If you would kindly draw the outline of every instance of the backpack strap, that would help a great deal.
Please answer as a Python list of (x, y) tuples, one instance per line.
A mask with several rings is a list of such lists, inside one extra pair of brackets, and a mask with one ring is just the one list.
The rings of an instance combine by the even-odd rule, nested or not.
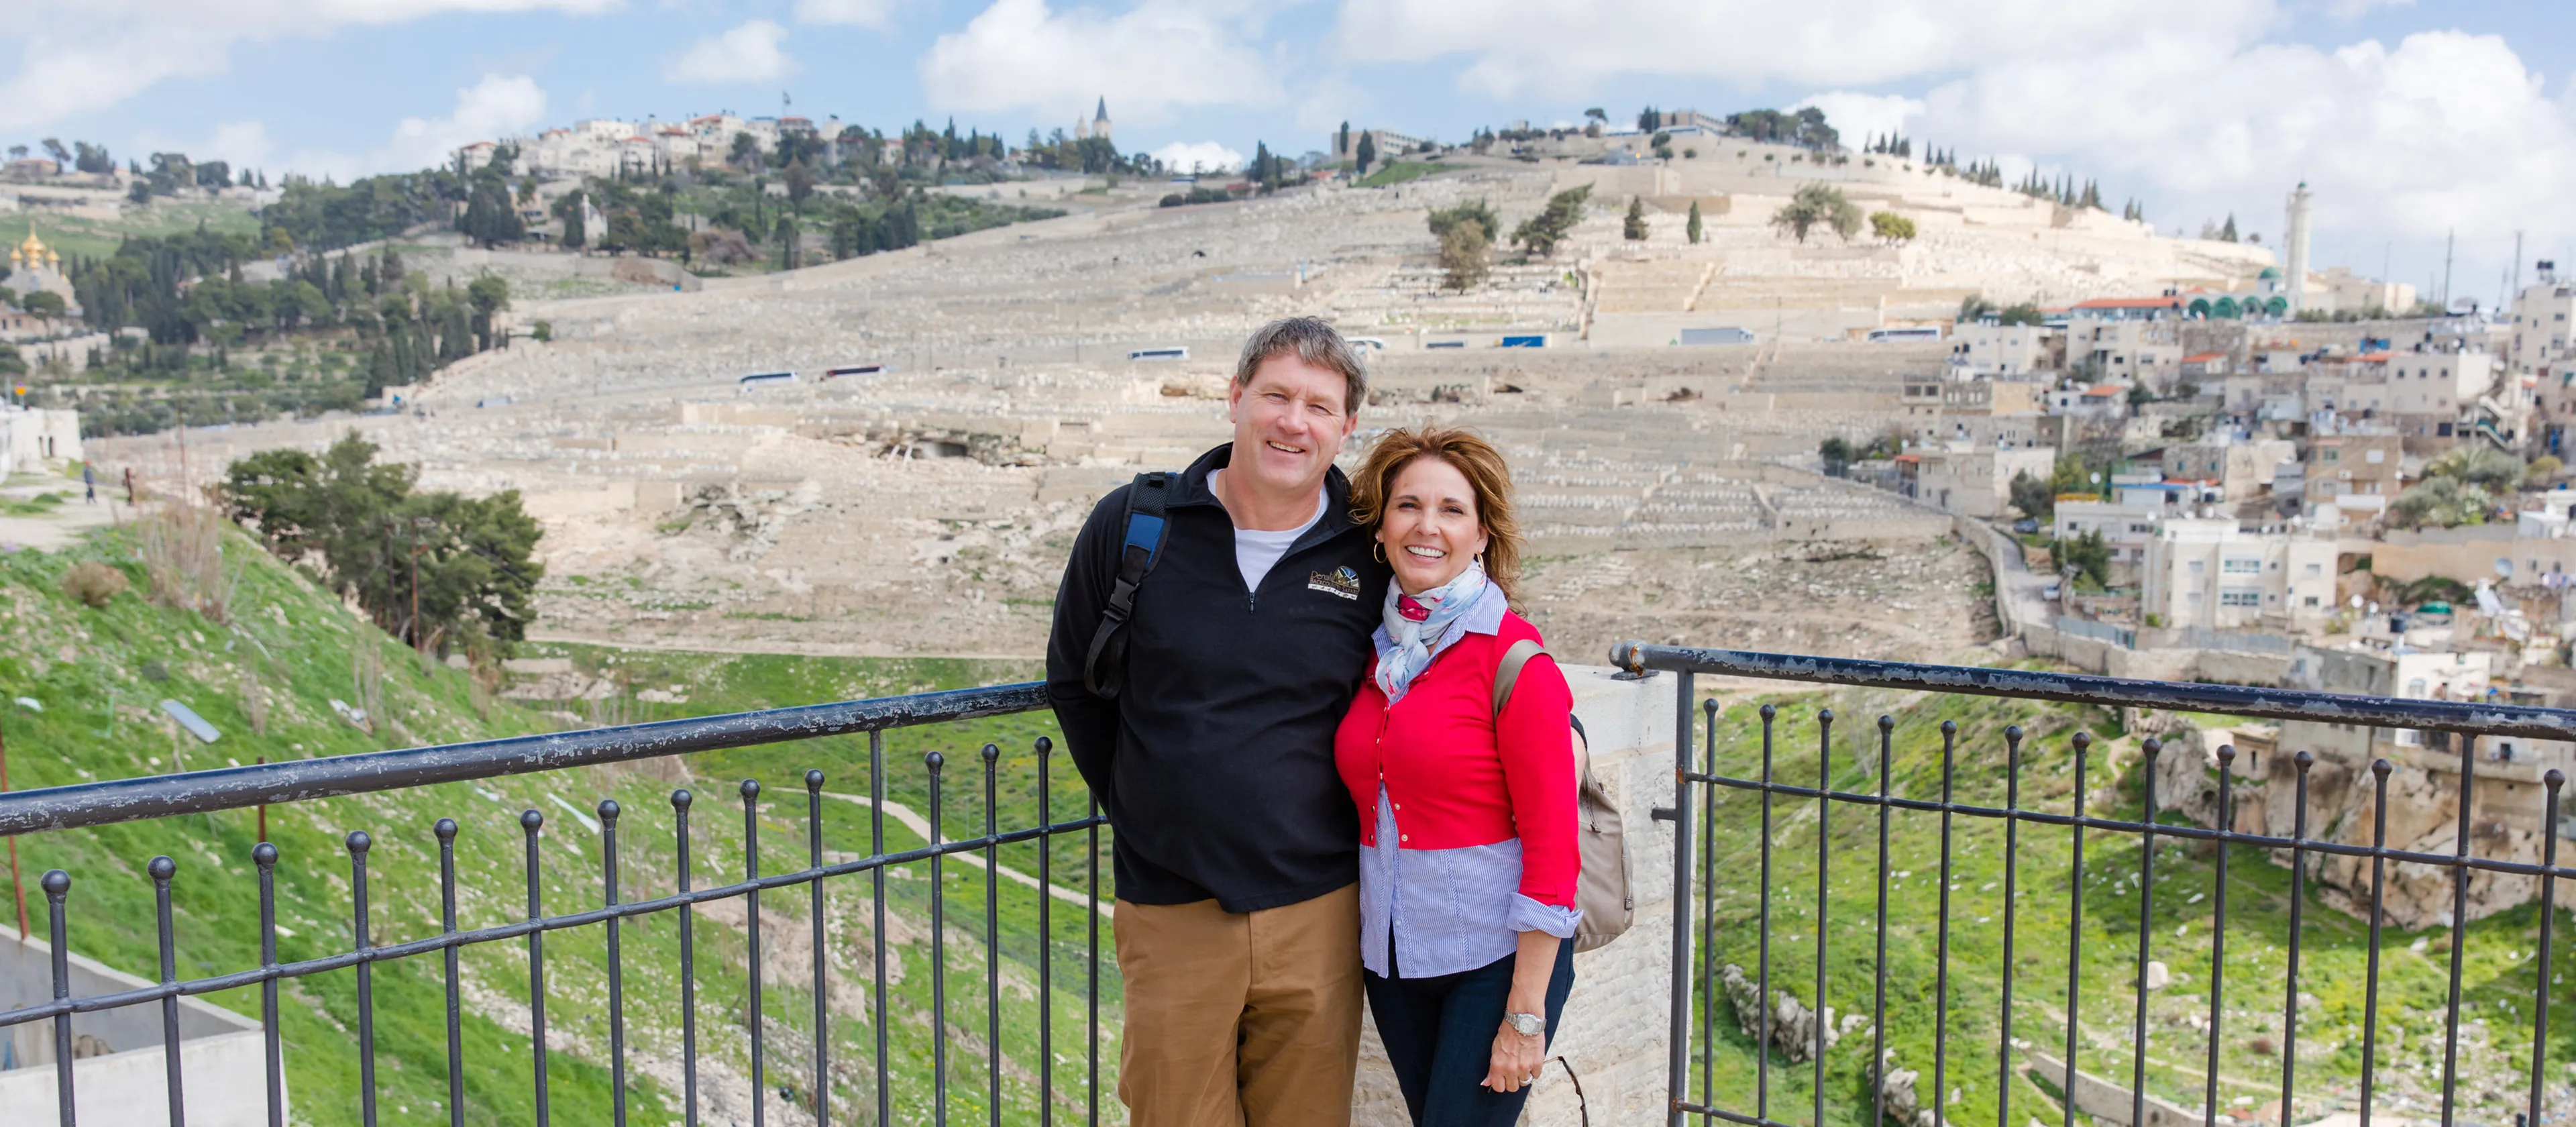
[(1085, 659), (1084, 678), (1087, 690), (1105, 699), (1116, 699), (1123, 687), (1126, 669), (1126, 641), (1123, 628), (1132, 614), (1136, 591), (1158, 560), (1167, 525), (1166, 510), (1174, 474), (1159, 471), (1137, 475), (1128, 493), (1116, 579)]
[(1495, 674), (1492, 695), (1492, 712), (1497, 724), (1504, 708), (1511, 696), (1518, 678), (1528, 661), (1547, 652), (1542, 643), (1535, 639), (1523, 639), (1514, 643), (1506, 650), (1499, 663)]

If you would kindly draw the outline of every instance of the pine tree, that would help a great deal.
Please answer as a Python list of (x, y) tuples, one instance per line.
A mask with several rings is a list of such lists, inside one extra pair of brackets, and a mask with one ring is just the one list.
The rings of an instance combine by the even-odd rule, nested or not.
[(1686, 237), (1691, 244), (1699, 244), (1703, 238), (1703, 225), (1701, 208), (1699, 203), (1695, 198), (1689, 210), (1686, 227)]
[(1642, 208), (1642, 201), (1640, 197), (1632, 196), (1632, 200), (1623, 222), (1623, 238), (1633, 241), (1642, 241), (1648, 237), (1648, 227)]

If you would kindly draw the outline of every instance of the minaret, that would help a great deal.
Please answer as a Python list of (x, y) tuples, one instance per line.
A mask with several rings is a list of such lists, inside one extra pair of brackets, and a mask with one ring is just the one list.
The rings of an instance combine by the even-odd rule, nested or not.
[(2285, 271), (2287, 287), (2288, 316), (2294, 317), (2303, 309), (2310, 248), (2310, 214), (2311, 192), (2303, 180), (2289, 197)]

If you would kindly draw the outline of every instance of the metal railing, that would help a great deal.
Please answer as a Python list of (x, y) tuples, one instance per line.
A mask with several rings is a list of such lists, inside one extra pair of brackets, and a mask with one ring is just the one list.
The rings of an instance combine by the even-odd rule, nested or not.
[[(2311, 1087), (2334, 1086), (2354, 1076), (2339, 1069), (2346, 1043), (2301, 1046), (2301, 1010), (2318, 1006), (2308, 988), (2326, 989), (2325, 983), (2302, 983), (2303, 939), (2324, 926), (2303, 911), (2326, 859), (2353, 858), (2367, 861), (2366, 964), (2362, 970), (2356, 1100), (2347, 1085), (2335, 1093), (2342, 1108), (2358, 1111), (2362, 1127), (2389, 1097), (2381, 1091), (2394, 1021), (2403, 1016), (2420, 1031), (2434, 1007), (2420, 1004), (2402, 1015), (2385, 1009), (2382, 942), (2387, 925), (2391, 866), (2422, 866), (2449, 876), (2448, 941), (2440, 1017), (2439, 1124), (2453, 1127), (2460, 1097), (2464, 959), (2471, 944), (2469, 882), (2473, 873), (2537, 878), (2536, 968), (2517, 950), (2502, 953), (2514, 961), (2514, 974), (2533, 969), (2527, 1049), (2513, 1032), (2485, 1040), (2483, 1017), (2471, 1019), (2478, 1041), (2492, 1045), (2511, 1072), (2517, 1053), (2528, 1052), (2528, 1088), (2517, 1097), (2487, 1096), (2489, 1110), (2510, 1099), (2516, 1127), (2532, 1127), (2562, 1118), (2576, 1101), (2564, 1086), (2566, 1078), (2551, 1071), (2550, 1018), (2557, 879), (2576, 877), (2576, 869), (2559, 866), (2555, 833), (2538, 833), (2539, 863), (2473, 854), (2470, 843), (2481, 835), (2471, 819), (2478, 794), (2475, 755), (2458, 756), (2453, 845), (2446, 853), (2389, 847), (2389, 779), (2402, 769), (2381, 758), (2367, 766), (2371, 813), (2367, 845), (2312, 833), (2309, 807), (2311, 774), (2320, 758), (2303, 749), (2291, 754), (2292, 832), (2286, 836), (2237, 830), (2234, 798), (2247, 781), (2235, 777), (2236, 749), (2225, 745), (2214, 750), (2215, 828), (2160, 820), (2156, 802), (2157, 756), (2167, 749), (2153, 737), (2138, 745), (2145, 779), (2143, 809), (2135, 820), (2095, 814), (2086, 771), (2094, 736), (2080, 728), (2068, 738), (2072, 773), (2053, 778), (2052, 809), (2027, 803), (2022, 778), (2029, 761), (2020, 726), (2002, 732), (2000, 806), (1960, 800), (1960, 726), (1947, 720), (1913, 740), (1900, 741), (1895, 719), (1882, 715), (1876, 725), (1875, 760), (1848, 765), (1875, 778), (1875, 792), (1835, 787), (1833, 714), (1829, 708), (1814, 713), (1815, 757), (1796, 756), (1797, 774), (1815, 770), (1815, 786), (1778, 778), (1781, 708), (1765, 703), (1744, 735), (1748, 743), (1758, 739), (1758, 775), (1748, 778), (1719, 770), (1720, 702), (1701, 699), (1693, 681), (1699, 673), (1759, 678), (1784, 682), (1979, 696), (2323, 723), (2354, 728), (2405, 728), (2455, 733), (2464, 741), (2504, 736), (2561, 740), (2576, 738), (2576, 712), (2544, 708), (2369, 697), (2245, 687), (2157, 682), (2005, 669), (1934, 666), (1644, 645), (1633, 641), (1613, 649), (1612, 662), (1639, 673), (1654, 670), (1676, 672), (1675, 805), (1655, 813), (1675, 823), (1668, 1086), (1670, 1123), (1717, 1120), (1757, 1127), (1791, 1127), (1773, 1100), (1775, 1051), (1813, 1061), (1811, 1101), (1809, 1127), (1829, 1122), (1827, 1060), (1833, 1038), (1844, 1032), (1824, 1018), (1831, 1004), (1868, 1005), (1871, 1053), (1862, 1071), (1867, 1091), (1860, 1108), (1840, 1107), (1843, 1122), (1889, 1123), (1892, 1065), (1888, 1051), (1889, 1003), (1917, 1010), (1928, 1000), (1932, 1013), (1930, 1091), (1907, 1126), (1950, 1124), (1948, 1107), (1967, 1072), (1950, 1058), (1964, 996), (1954, 968), (1954, 936), (1964, 934), (1953, 904), (1962, 820), (2001, 827), (2001, 907), (2001, 966), (1982, 968), (1995, 974), (1999, 998), (1990, 1018), (1997, 1037), (1976, 1041), (1994, 1071), (1997, 1127), (2016, 1127), (2011, 1104), (2016, 1081), (2026, 1075), (2016, 1062), (2034, 1054), (2038, 1046), (2015, 1037), (2014, 978), (2029, 976), (2027, 945), (2017, 960), (2015, 925), (2035, 888), (2019, 886), (2021, 870), (2037, 861), (2068, 857), (2066, 911), (2063, 928), (2051, 921), (2045, 932), (2063, 931), (2067, 974), (2060, 995), (2036, 999), (2040, 1006), (2054, 1008), (2066, 1035), (2052, 1108), (2071, 1125), (2079, 1113), (2095, 1114), (2100, 1122), (2171, 1125), (2177, 1113), (2210, 1126), (2243, 1121), (2244, 1109), (2221, 1105), (2221, 1049), (2231, 1013), (2268, 1023), (2272, 1005), (2278, 1009), (2278, 1111), (2254, 1122), (2300, 1123), (2301, 1064), (2306, 1063)], [(2183, 1039), (2205, 1041), (2198, 1066), (2160, 1061), (2171, 1072), (2202, 1075), (2200, 1110), (2179, 1109), (2150, 1095), (2149, 1059), (2156, 1030), (2148, 1019), (2156, 969), (2157, 859), (2159, 842), (2197, 844), (2208, 850), (2216, 879), (2209, 914), (2205, 1026)], [(2133, 841), (2138, 845), (2134, 884), (2103, 873), (2115, 897), (2126, 884), (2135, 900), (2134, 953), (2122, 967), (2134, 996), (2110, 1029), (2088, 1028), (2082, 1010), (2088, 835), (2096, 850)], [(2265, 981), (2260, 1000), (2226, 994), (2229, 953), (2229, 855), (2231, 847), (2256, 847), (2288, 861), (2285, 984)], [(1782, 1045), (1781, 1022), (1794, 1015), (1774, 994), (1773, 925), (1782, 918), (1813, 932), (1813, 974), (1805, 1013), (1816, 1018), (1810, 1045), (1802, 1028), (1796, 1045)], [(1891, 897), (1891, 829), (1900, 817), (1938, 817), (1937, 905)], [(1830, 951), (1831, 868), (1838, 855), (1848, 863), (1875, 864), (1875, 890), (1854, 894), (1873, 905), (1873, 949)], [(1723, 940), (1740, 946), (1733, 924), (1752, 924), (1758, 1014), (1736, 1013), (1744, 1039), (1720, 1031), (1716, 1015), (1731, 1003), (1721, 991), (1715, 951)], [(1905, 915), (1930, 913), (1934, 963), (1929, 982), (1904, 981), (1892, 995), (1889, 974), (1890, 905)], [(2094, 1081), (2095, 1107), (2079, 1107), (2079, 1068), (2089, 1051), (2097, 1060), (2107, 1053), (2128, 1058), (2125, 1093), (2112, 1088), (2113, 1106), (2100, 1106), (2104, 1081)], [(1865, 840), (1835, 845), (1832, 816), (1838, 808), (1875, 814), (1875, 848)], [(1868, 965), (1870, 982), (1866, 997), (1828, 996), (1835, 960)], [(1775, 905), (1775, 864), (1812, 869), (1815, 891)], [(2553, 768), (2543, 776), (2538, 825), (2557, 825), (2564, 775)], [(2064, 830), (2068, 853), (2034, 851), (2021, 832), (2025, 826)], [(1755, 841), (1760, 860), (1717, 864), (1722, 818), (1731, 819), (1723, 832), (1729, 844)], [(1776, 848), (1777, 837), (1811, 825), (1816, 843), (1812, 859)], [(1938, 773), (1937, 795), (1893, 790), (1890, 780), (1911, 770), (1917, 779)], [(1750, 919), (1719, 919), (1720, 899), (1754, 901)], [(2108, 937), (2126, 920), (2097, 920), (2089, 934)], [(1749, 1055), (1750, 1066), (1724, 1067), (1715, 1055), (1722, 1042), (1736, 1062)], [(1901, 944), (1927, 929), (1900, 919)], [(1733, 757), (1751, 767), (1755, 753), (1748, 749)], [(1932, 739), (1938, 739), (1937, 763), (1926, 762)], [(1924, 745), (1924, 750), (1900, 753), (1901, 741)], [(1693, 848), (1700, 850), (1700, 869), (1693, 873)], [(2245, 1081), (2231, 1075), (2228, 1087), (2242, 1089)], [(2557, 1055), (2562, 1063), (2572, 1055), (2561, 1045)], [(2427, 945), (2420, 939), (2409, 950), (2422, 953)], [(2315, 1074), (2321, 1069), (2332, 1075), (2321, 1084)], [(1775, 807), (1792, 802), (1787, 818)], [(1974, 780), (1994, 790), (1992, 777)], [(2184, 905), (2168, 903), (2168, 917)], [(2489, 1091), (2512, 1091), (2490, 1083)]]
[[(51, 945), (53, 1000), (0, 1013), (0, 1035), (25, 1022), (51, 1022), (60, 1125), (73, 1127), (76, 1107), (72, 1015), (159, 1004), (171, 1125), (185, 1122), (178, 998), (257, 986), (261, 992), (267, 1123), (283, 1127), (287, 1113), (279, 1011), (281, 983), (347, 969), (355, 972), (359, 1118), (371, 1127), (378, 1119), (375, 966), (439, 955), (445, 1006), (447, 1120), (468, 1122), (459, 953), (481, 945), (523, 941), (534, 1121), (549, 1123), (546, 937), (575, 929), (602, 929), (605, 941), (608, 1062), (614, 1123), (625, 1124), (630, 1073), (620, 923), (675, 912), (679, 947), (681, 1109), (687, 1123), (699, 1123), (699, 1057), (693, 916), (709, 902), (740, 899), (747, 916), (751, 1124), (765, 1122), (762, 895), (802, 887), (809, 891), (814, 964), (810, 1109), (817, 1124), (834, 1122), (824, 883), (864, 874), (872, 880), (874, 1118), (847, 1112), (839, 1122), (947, 1122), (950, 1032), (942, 859), (977, 852), (985, 875), (985, 1062), (991, 1123), (1002, 1122), (1003, 1051), (999, 927), (1000, 846), (1037, 841), (1038, 1022), (1035, 1068), (1040, 1123), (1054, 1119), (1053, 873), (1045, 838), (1087, 834), (1087, 1119), (1101, 1119), (1100, 816), (1096, 800), (1082, 817), (1057, 822), (1049, 803), (1050, 741), (1036, 739), (1037, 824), (1004, 829), (995, 823), (997, 744), (983, 746), (984, 825), (978, 836), (948, 841), (941, 821), (942, 753), (927, 753), (929, 844), (891, 853), (886, 847), (886, 730), (1044, 709), (1043, 685), (1029, 683), (0, 793), (0, 835), (74, 828), (864, 732), (869, 737), (869, 853), (851, 860), (825, 861), (823, 771), (805, 771), (808, 864), (792, 872), (760, 871), (758, 781), (742, 781), (744, 866), (739, 880), (693, 888), (690, 819), (696, 796), (684, 788), (670, 794), (677, 892), (642, 900), (620, 899), (618, 803), (599, 802), (599, 905), (551, 915), (543, 902), (542, 813), (532, 808), (517, 817), (525, 838), (526, 918), (496, 926), (458, 929), (457, 821), (436, 821), (442, 930), (423, 937), (384, 943), (370, 925), (369, 832), (346, 834), (351, 948), (322, 957), (281, 962), (278, 956), (277, 847), (263, 840), (252, 850), (259, 888), (259, 967), (193, 979), (178, 979), (171, 896), (178, 865), (166, 855), (147, 864), (157, 906), (159, 982), (144, 988), (75, 998), (68, 964), (74, 878), (58, 868), (41, 876)], [(895, 1108), (889, 1082), (887, 875), (912, 863), (928, 867), (934, 1105)]]

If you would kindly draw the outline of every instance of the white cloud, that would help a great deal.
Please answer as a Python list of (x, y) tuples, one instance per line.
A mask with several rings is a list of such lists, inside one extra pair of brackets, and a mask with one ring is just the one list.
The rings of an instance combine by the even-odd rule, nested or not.
[(1993, 0), (1969, 6), (1940, 0), (1815, 0), (1791, 6), (1759, 0), (1604, 0), (1574, 6), (1547, 0), (1343, 0), (1336, 36), (1345, 57), (1363, 61), (1418, 62), (1459, 53), (1470, 60), (1462, 81), (1471, 90), (1498, 97), (1540, 91), (1571, 94), (1618, 76), (1667, 75), (1720, 79), (1747, 86), (1774, 81), (1806, 86), (1869, 85), (1953, 71), (2026, 55), (2083, 53), (2160, 28), (2164, 33), (2227, 41), (2265, 27), (2273, 18), (2266, 0), (2103, 0), (2070, 6), (2054, 0)]
[(544, 123), (548, 97), (531, 77), (488, 74), (473, 87), (459, 89), (453, 112), (443, 119), (405, 118), (396, 126), (390, 139), (367, 158), (371, 170), (411, 170), (444, 164), (454, 150), (466, 144), (526, 132)]
[(1214, 141), (1176, 142), (1153, 151), (1151, 155), (1169, 169), (1176, 172), (1215, 174), (1235, 171), (1244, 167), (1245, 161), (1243, 154)]
[(167, 80), (225, 73), (235, 45), (294, 37), (318, 38), (346, 26), (397, 24), (451, 12), (498, 13), (546, 10), (593, 14), (618, 7), (618, 0), (97, 0), (79, 3), (26, 5), (23, 13), (13, 12), (12, 37), (21, 44), (19, 65), (0, 80), (0, 131), (38, 131), (75, 116), (115, 106)]
[[(1606, 0), (1576, 7), (1536, 0), (1344, 0), (1336, 35), (1345, 57), (1376, 63), (1463, 59), (1460, 83), (1471, 92), (1522, 100), (1537, 92), (1580, 97), (1613, 78), (1651, 76), (1835, 91), (1811, 98), (1854, 143), (1893, 110), (1918, 143), (2099, 177), (2114, 202), (2133, 192), (2156, 202), (2164, 226), (2233, 210), (2273, 231), (2284, 194), (2302, 178), (2316, 188), (2319, 226), (2395, 239), (2488, 236), (2576, 234), (2562, 193), (2576, 178), (2576, 91), (2555, 100), (2502, 37), (2428, 30), (2391, 45), (2369, 39), (2329, 51), (2277, 38), (2300, 18), (2333, 19), (2332, 5), (2308, 0), (2108, 0), (2071, 6), (2040, 0), (1958, 5), (1926, 0), (1816, 0), (1794, 7), (1746, 0)], [(1922, 90), (1918, 106), (1850, 90), (1893, 86)]]
[(800, 24), (857, 26), (880, 30), (892, 29), (896, 9), (901, 6), (902, 0), (797, 0), (793, 9), (794, 18)]
[(1082, 9), (1055, 11), (1043, 0), (996, 0), (961, 30), (938, 37), (919, 66), (929, 101), (943, 109), (989, 111), (1027, 108), (1066, 117), (1105, 96), (1114, 115), (1123, 121), (1158, 121), (1180, 106), (1271, 103), (1281, 98), (1274, 65), (1252, 43), (1261, 31), (1262, 10), (1239, 0), (1143, 0), (1124, 12), (1108, 15)]
[(663, 74), (667, 80), (680, 83), (716, 85), (771, 81), (799, 73), (801, 66), (781, 49), (787, 31), (774, 21), (755, 18), (715, 36), (700, 39), (670, 63)]
[(1825, 113), (1827, 124), (1836, 130), (1847, 147), (1860, 148), (1871, 137), (1903, 133), (1908, 120), (1923, 116), (1927, 106), (1921, 100), (1898, 95), (1874, 95), (1842, 91), (1811, 95), (1791, 105), (1788, 109), (1819, 108)]

